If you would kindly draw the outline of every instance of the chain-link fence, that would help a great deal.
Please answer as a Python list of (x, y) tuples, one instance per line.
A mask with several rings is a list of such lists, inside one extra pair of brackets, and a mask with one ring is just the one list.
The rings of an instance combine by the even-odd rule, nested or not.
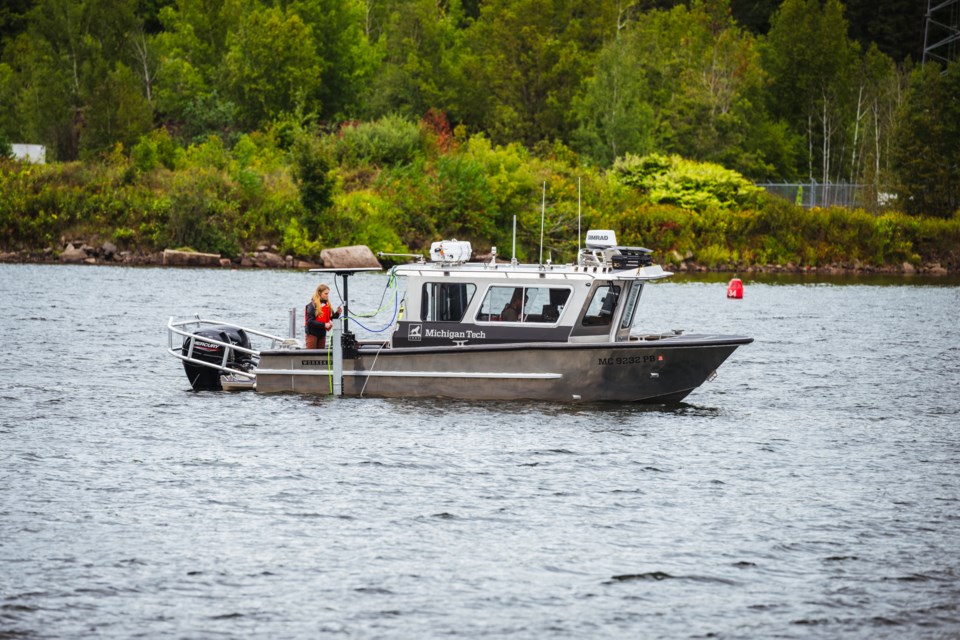
[(786, 199), (806, 208), (819, 207), (839, 206), (852, 208), (857, 207), (871, 208), (876, 207), (876, 203), (868, 190), (868, 185), (846, 183), (830, 184), (820, 184), (814, 181), (809, 183), (760, 183), (756, 185), (763, 188), (768, 192)]

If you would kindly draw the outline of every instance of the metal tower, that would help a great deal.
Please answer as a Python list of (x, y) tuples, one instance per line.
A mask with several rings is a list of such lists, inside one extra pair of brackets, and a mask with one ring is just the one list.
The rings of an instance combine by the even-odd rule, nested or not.
[(925, 18), (923, 61), (934, 60), (944, 63), (960, 59), (960, 13), (960, 0), (927, 0), (927, 10)]

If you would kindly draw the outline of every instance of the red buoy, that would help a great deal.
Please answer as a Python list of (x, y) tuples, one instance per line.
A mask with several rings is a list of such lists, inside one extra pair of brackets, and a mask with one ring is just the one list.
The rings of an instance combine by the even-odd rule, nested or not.
[(733, 278), (728, 285), (727, 290), (727, 297), (734, 299), (743, 299), (743, 284), (740, 278)]

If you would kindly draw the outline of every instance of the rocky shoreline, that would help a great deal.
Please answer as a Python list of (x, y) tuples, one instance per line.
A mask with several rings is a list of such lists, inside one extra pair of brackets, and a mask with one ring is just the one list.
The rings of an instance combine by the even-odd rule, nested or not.
[[(83, 264), (98, 265), (285, 269), (306, 270), (315, 268), (358, 267), (382, 266), (367, 246), (340, 247), (322, 250), (320, 262), (305, 261), (290, 255), (281, 255), (275, 247), (259, 246), (255, 251), (245, 252), (233, 259), (214, 254), (169, 249), (153, 252), (119, 251), (113, 243), (105, 242), (98, 247), (82, 241), (66, 242), (62, 250), (48, 248), (38, 251), (27, 250), (11, 252), (0, 251), (0, 263), (39, 264)], [(666, 262), (663, 268), (679, 273), (709, 273), (845, 275), (863, 274), (944, 276), (960, 274), (960, 269), (949, 269), (936, 262), (917, 264), (906, 262), (899, 265), (874, 266), (855, 261), (849, 264), (830, 264), (813, 267), (793, 264), (739, 265), (725, 264), (709, 267), (698, 263), (691, 258)], [(475, 256), (479, 261), (485, 256)]]
[(119, 251), (113, 243), (105, 242), (98, 246), (92, 246), (82, 241), (66, 243), (63, 249), (58, 251), (52, 248), (36, 251), (0, 252), (0, 263), (41, 264), (78, 264), (132, 266), (197, 267), (272, 269), (291, 269), (306, 270), (315, 268), (380, 267), (379, 263), (371, 250), (364, 246), (341, 247), (322, 250), (320, 262), (303, 261), (290, 255), (281, 255), (275, 247), (259, 246), (255, 251), (242, 253), (239, 257), (231, 259), (215, 254), (169, 249), (153, 252), (131, 251)]

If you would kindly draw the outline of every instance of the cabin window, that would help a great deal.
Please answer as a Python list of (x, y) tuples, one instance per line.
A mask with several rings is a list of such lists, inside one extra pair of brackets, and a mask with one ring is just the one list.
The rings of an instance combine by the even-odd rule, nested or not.
[(427, 283), (423, 285), (422, 302), (422, 320), (426, 322), (459, 322), (463, 319), (467, 308), (476, 290), (476, 285), (469, 283)]
[(625, 302), (623, 318), (621, 324), (621, 329), (628, 329), (632, 327), (637, 307), (638, 307), (639, 298), (643, 285), (639, 282), (635, 282), (631, 287), (629, 291)]
[(590, 301), (586, 312), (583, 317), (582, 324), (586, 326), (599, 326), (610, 325), (617, 306), (618, 299), (621, 291), (621, 287), (610, 284), (597, 286)]
[(571, 293), (570, 287), (528, 287), (518, 286), (514, 287), (494, 286), (489, 288), (477, 316), (477, 321), (557, 323)]

